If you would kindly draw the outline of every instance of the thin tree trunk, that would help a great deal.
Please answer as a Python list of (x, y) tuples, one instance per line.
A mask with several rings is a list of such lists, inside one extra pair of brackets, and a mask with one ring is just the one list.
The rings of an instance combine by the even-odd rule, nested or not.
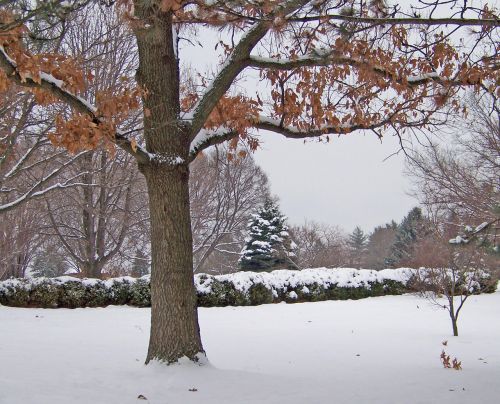
[(146, 363), (154, 359), (169, 363), (174, 362), (184, 356), (196, 361), (197, 354), (203, 352), (198, 321), (196, 296), (193, 276), (192, 239), (189, 203), (188, 166), (166, 167), (151, 165), (143, 169), (148, 184), (151, 223), (152, 255), (151, 290), (151, 330), (149, 348)]
[(458, 331), (457, 320), (453, 315), (452, 318), (453, 334), (454, 336), (458, 336)]
[(454, 299), (453, 293), (452, 295), (448, 297), (449, 305), (449, 312), (452, 324), (453, 332), (453, 336), (458, 336), (458, 327), (457, 323), (458, 319), (456, 315), (455, 316)]

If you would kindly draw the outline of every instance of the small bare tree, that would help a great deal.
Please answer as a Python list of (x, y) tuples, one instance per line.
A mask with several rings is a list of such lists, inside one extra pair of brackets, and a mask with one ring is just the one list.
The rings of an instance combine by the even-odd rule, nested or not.
[(417, 186), (417, 194), (433, 218), (440, 230), (419, 243), (409, 264), (427, 267), (424, 271), (419, 271), (419, 288), (427, 290), (426, 295), (436, 302), (440, 302), (435, 298), (442, 295), (448, 303), (443, 306), (448, 310), (452, 323), (454, 335), (458, 335), (457, 321), (462, 307), (470, 295), (488, 289), (498, 276), (498, 239), (497, 235), (500, 210), (498, 175), (500, 171), (500, 140), (499, 111), (497, 103), (474, 97), (466, 101), (469, 112), (468, 119), (457, 119), (450, 127), (456, 134), (455, 141), (446, 146), (436, 143), (430, 143), (410, 157), (408, 172)]
[(457, 246), (449, 243), (449, 235), (454, 231), (448, 227), (447, 231), (437, 231), (417, 243), (411, 265), (420, 269), (416, 270), (413, 285), (417, 292), (434, 304), (447, 310), (452, 324), (453, 335), (458, 337), (458, 318), (465, 303), (471, 295), (491, 290), (493, 285), (496, 285), (497, 278), (495, 274), (495, 258), (476, 245)]

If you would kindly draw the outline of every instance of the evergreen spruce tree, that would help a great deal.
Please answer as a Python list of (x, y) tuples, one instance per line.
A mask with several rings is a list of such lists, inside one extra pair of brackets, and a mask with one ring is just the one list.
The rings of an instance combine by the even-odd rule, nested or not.
[(366, 250), (367, 241), (368, 237), (364, 233), (363, 231), (358, 225), (350, 235), (349, 234), (348, 244), (351, 250), (351, 264), (356, 267), (360, 268), (361, 267)]
[(239, 262), (241, 270), (254, 271), (268, 271), (276, 269), (298, 269), (297, 265), (292, 261), (295, 256), (293, 251), (295, 246), (289, 235), (285, 216), (281, 214), (276, 203), (269, 200), (253, 215), (249, 225), (249, 236), (245, 239), (246, 245), (241, 254)]
[(389, 256), (385, 260), (386, 267), (396, 267), (401, 263), (410, 259), (413, 252), (413, 247), (416, 241), (418, 240), (426, 234), (427, 222), (420, 208), (414, 207), (402, 221), (398, 227), (395, 241), (390, 250)]
[(368, 269), (383, 270), (386, 266), (385, 259), (389, 256), (392, 247), (395, 241), (398, 225), (393, 219), (390, 223), (386, 223), (385, 226), (376, 226), (368, 238), (364, 263)]
[(56, 277), (64, 275), (69, 268), (68, 264), (61, 255), (51, 251), (43, 251), (38, 254), (35, 258), (33, 264), (33, 268), (32, 275), (35, 277)]

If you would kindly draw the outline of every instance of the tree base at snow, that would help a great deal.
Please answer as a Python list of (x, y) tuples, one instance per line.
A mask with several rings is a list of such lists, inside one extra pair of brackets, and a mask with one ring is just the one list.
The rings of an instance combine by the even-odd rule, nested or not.
[[(312, 302), (316, 301), (357, 299), (387, 295), (397, 295), (414, 291), (415, 271), (407, 268), (388, 269), (380, 271), (345, 268), (330, 269), (324, 268), (316, 268), (299, 271), (277, 270), (269, 273), (243, 272), (216, 276), (201, 274), (195, 276), (195, 283), (199, 307), (230, 306), (246, 306), (284, 302)], [(115, 278), (104, 281), (93, 279), (80, 279), (66, 276), (57, 278), (12, 279), (0, 283), (0, 304), (17, 307), (66, 308), (91, 307), (102, 307), (110, 305), (127, 305), (139, 307), (151, 307), (149, 275), (138, 279), (127, 277)], [(485, 292), (490, 293), (496, 291), (496, 282), (489, 282), (490, 287)]]

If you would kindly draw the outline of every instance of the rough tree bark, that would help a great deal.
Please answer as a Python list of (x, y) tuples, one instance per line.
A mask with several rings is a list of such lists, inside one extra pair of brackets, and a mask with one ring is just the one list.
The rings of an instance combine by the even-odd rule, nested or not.
[(185, 356), (196, 361), (197, 354), (203, 353), (198, 321), (193, 272), (192, 239), (189, 197), (189, 164), (188, 159), (190, 140), (179, 124), (180, 101), (179, 96), (179, 67), (173, 38), (171, 13), (159, 13), (147, 6), (146, 2), (136, 2), (136, 15), (144, 21), (154, 17), (155, 24), (142, 26), (135, 31), (137, 40), (140, 63), (136, 78), (145, 92), (143, 99), (145, 111), (144, 124), (144, 134), (148, 151), (158, 157), (138, 166), (147, 181), (150, 209), (152, 247), (151, 310), (151, 333), (146, 363), (156, 360), (172, 363)]
[(188, 178), (188, 165), (174, 167), (141, 167), (147, 179), (150, 205), (152, 251), (151, 298), (152, 303), (151, 320), (151, 333), (146, 363), (154, 359), (173, 363), (183, 355), (195, 360), (197, 354), (203, 352), (198, 323), (196, 295), (193, 279), (192, 238), (190, 220)]

